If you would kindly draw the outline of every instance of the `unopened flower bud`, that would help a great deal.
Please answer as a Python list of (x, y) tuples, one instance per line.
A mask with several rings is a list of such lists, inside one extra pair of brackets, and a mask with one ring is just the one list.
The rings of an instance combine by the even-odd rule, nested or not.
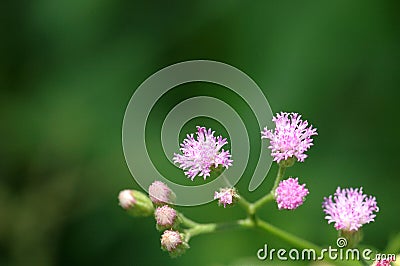
[(165, 205), (161, 207), (157, 207), (155, 211), (155, 217), (157, 224), (157, 226), (156, 224), (158, 230), (163, 230), (173, 228), (177, 226), (179, 222), (178, 216), (176, 211), (172, 208), (166, 205)]
[(144, 193), (134, 190), (124, 190), (120, 192), (118, 197), (119, 201), (119, 205), (129, 213), (134, 216), (149, 216), (154, 213), (154, 208), (152, 203), (150, 199)]
[(171, 257), (176, 257), (182, 255), (189, 247), (189, 246), (184, 240), (184, 236), (177, 231), (171, 230), (165, 230), (161, 237), (161, 247), (163, 250), (168, 251)]
[(161, 205), (171, 203), (173, 203), (175, 199), (175, 195), (172, 191), (167, 185), (160, 181), (154, 181), (149, 187), (149, 195), (152, 202), (157, 205)]
[(136, 202), (136, 200), (133, 196), (131, 192), (132, 191), (127, 189), (125, 190), (120, 191), (118, 198), (119, 200), (119, 204), (122, 208), (127, 209), (133, 207)]
[(227, 205), (232, 205), (236, 202), (239, 197), (239, 196), (237, 193), (235, 188), (221, 188), (219, 192), (215, 192), (214, 195), (214, 199), (218, 199), (219, 206), (220, 205), (224, 205), (224, 209), (226, 206)]

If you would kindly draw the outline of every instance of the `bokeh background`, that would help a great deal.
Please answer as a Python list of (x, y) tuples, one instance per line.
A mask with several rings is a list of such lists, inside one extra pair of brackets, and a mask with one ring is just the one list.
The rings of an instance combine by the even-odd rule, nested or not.
[[(279, 212), (273, 204), (262, 209), (261, 215), (273, 224), (321, 245), (335, 244), (336, 232), (324, 219), (321, 207), (323, 197), (333, 193), (337, 186), (363, 186), (365, 193), (376, 195), (380, 210), (375, 222), (364, 227), (364, 243), (383, 249), (399, 230), (400, 213), (398, 168), (400, 144), (399, 140), (400, 28), (399, 5), (397, 1), (251, 1), (185, 1), (172, 3), (157, 1), (60, 1), (41, 0), (37, 1), (3, 1), (1, 5), (0, 118), (1, 124), (0, 159), (0, 265), (248, 265), (257, 263), (256, 251), (266, 243), (276, 248), (289, 246), (266, 233), (255, 231), (234, 231), (196, 237), (191, 242), (191, 248), (184, 256), (173, 260), (158, 247), (160, 234), (155, 230), (152, 218), (133, 219), (117, 205), (117, 193), (124, 188), (140, 189), (130, 174), (124, 160), (121, 141), (121, 126), (126, 106), (135, 89), (152, 73), (171, 64), (190, 59), (209, 59), (225, 62), (242, 70), (256, 81), (268, 99), (273, 111), (297, 111), (318, 128), (319, 134), (306, 162), (289, 169), (287, 174), (301, 177), (311, 191), (304, 206), (293, 212)], [(179, 209), (200, 222), (228, 220), (243, 217), (243, 212), (238, 208), (221, 209), (213, 202), (203, 206)], [(252, 201), (268, 191), (277, 169), (274, 165), (266, 182), (253, 193), (244, 192)], [(148, 141), (159, 141), (157, 115), (154, 115), (154, 129)], [(208, 85), (204, 85), (204, 94), (216, 92), (223, 98), (232, 98)], [(241, 178), (239, 189), (246, 191), (249, 179)], [(185, 89), (177, 88), (176, 96), (192, 91), (190, 86)], [(166, 106), (177, 99), (171, 96), (159, 105)], [(237, 110), (246, 117), (246, 107), (238, 103)], [(204, 119), (206, 126), (220, 126)], [(186, 130), (200, 122), (195, 120)]]

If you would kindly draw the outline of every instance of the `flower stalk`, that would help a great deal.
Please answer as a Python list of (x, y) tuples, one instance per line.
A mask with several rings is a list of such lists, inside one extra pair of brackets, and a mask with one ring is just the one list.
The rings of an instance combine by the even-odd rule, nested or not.
[(274, 182), (274, 185), (270, 192), (255, 202), (253, 205), (254, 210), (256, 210), (260, 208), (267, 203), (274, 200), (275, 196), (275, 191), (278, 186), (280, 181), (281, 181), (284, 176), (286, 168), (285, 166), (279, 165), (278, 173)]

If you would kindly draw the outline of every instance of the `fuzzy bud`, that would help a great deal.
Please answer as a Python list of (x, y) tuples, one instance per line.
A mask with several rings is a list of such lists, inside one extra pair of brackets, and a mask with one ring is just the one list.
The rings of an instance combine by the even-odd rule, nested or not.
[(157, 226), (156, 224), (158, 230), (163, 230), (172, 228), (176, 227), (179, 223), (179, 221), (177, 213), (174, 209), (166, 205), (165, 205), (161, 207), (157, 207), (155, 211), (155, 217), (157, 224)]
[(161, 237), (161, 248), (169, 253), (171, 257), (176, 257), (182, 255), (189, 247), (189, 246), (184, 240), (183, 234), (181, 234), (177, 231), (171, 230), (165, 230)]
[(160, 181), (154, 181), (149, 187), (149, 195), (152, 202), (157, 205), (161, 205), (171, 203), (175, 202), (174, 201), (176, 196), (175, 195), (169, 187), (164, 183)]
[(120, 192), (118, 197), (119, 201), (119, 205), (129, 213), (134, 216), (149, 216), (154, 213), (154, 208), (152, 203), (150, 199), (144, 193), (134, 190), (130, 190), (126, 189), (128, 190), (123, 190)]

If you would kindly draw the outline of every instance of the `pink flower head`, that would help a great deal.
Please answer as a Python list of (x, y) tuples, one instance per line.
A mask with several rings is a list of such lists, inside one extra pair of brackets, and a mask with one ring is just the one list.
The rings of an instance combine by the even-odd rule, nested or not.
[(217, 168), (220, 165), (226, 168), (232, 165), (231, 155), (228, 150), (221, 149), (224, 145), (228, 143), (226, 139), (220, 136), (216, 137), (214, 135), (215, 132), (210, 129), (206, 130), (206, 128), (204, 127), (197, 126), (197, 138), (195, 139), (193, 134), (187, 135), (187, 137), (180, 146), (181, 146), (180, 151), (184, 154), (174, 154), (173, 162), (180, 164), (179, 168), (186, 170), (185, 173), (192, 181), (196, 175), (203, 176), (204, 180), (210, 175), (211, 167)]
[(170, 230), (165, 230), (161, 237), (161, 244), (164, 249), (170, 252), (174, 251), (177, 247), (183, 243), (180, 233), (178, 231)]
[(394, 259), (384, 259), (377, 261), (375, 265), (374, 263), (374, 266), (389, 266), (392, 264), (390, 263), (396, 260)]
[(226, 205), (230, 205), (233, 204), (234, 200), (238, 198), (238, 194), (237, 194), (235, 189), (233, 188), (221, 188), (219, 192), (215, 192), (214, 197), (214, 199), (218, 199), (219, 201), (217, 202), (221, 205), (225, 205), (224, 206), (225, 209)]
[(159, 205), (167, 203), (169, 203), (174, 200), (175, 196), (171, 189), (165, 184), (163, 182), (159, 181), (154, 181), (149, 187), (149, 194), (151, 201), (155, 204)]
[(172, 208), (166, 205), (164, 205), (164, 206), (156, 208), (155, 213), (155, 217), (158, 225), (165, 227), (172, 227), (176, 221), (177, 215), (176, 211)]
[(275, 196), (279, 209), (285, 209), (292, 210), (298, 207), (304, 203), (305, 197), (310, 193), (306, 187), (305, 189), (305, 184), (301, 185), (298, 182), (298, 178), (289, 178), (280, 182), (275, 192)]
[(128, 209), (132, 207), (136, 204), (136, 200), (133, 195), (131, 190), (126, 189), (121, 191), (118, 196), (119, 201), (119, 205), (124, 209)]
[(326, 215), (325, 218), (330, 223), (334, 222), (336, 230), (357, 231), (363, 224), (370, 223), (377, 216), (372, 212), (378, 212), (379, 210), (375, 197), (369, 196), (363, 194), (362, 187), (354, 189), (352, 188), (341, 189), (338, 187), (332, 199), (332, 195), (327, 198), (325, 196), (322, 206)]
[(261, 133), (262, 137), (270, 140), (270, 145), (268, 148), (272, 151), (271, 155), (274, 157), (274, 161), (279, 162), (295, 156), (299, 162), (303, 162), (307, 155), (303, 154), (313, 145), (311, 136), (317, 135), (316, 128), (308, 127), (308, 122), (301, 120), (301, 114), (281, 112), (276, 115), (272, 120), (276, 124), (275, 130), (268, 130), (266, 126)]

